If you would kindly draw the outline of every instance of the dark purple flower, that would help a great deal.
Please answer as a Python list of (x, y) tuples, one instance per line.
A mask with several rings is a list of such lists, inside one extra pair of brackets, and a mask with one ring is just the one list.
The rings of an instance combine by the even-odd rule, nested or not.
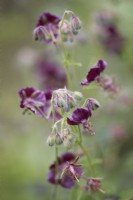
[(46, 101), (45, 93), (35, 89), (31, 87), (27, 87), (27, 88), (22, 89), (19, 91), (19, 95), (21, 99), (20, 103), (20, 107), (23, 108), (28, 109), (33, 112), (38, 116), (43, 116), (44, 114), (45, 107)]
[(88, 85), (92, 82), (96, 80), (105, 69), (106, 69), (107, 65), (106, 61), (102, 60), (99, 60), (89, 71), (87, 75), (85, 80), (81, 82), (81, 85)]
[(46, 89), (50, 89), (54, 90), (56, 89), (63, 88), (65, 88), (63, 87), (67, 85), (67, 80), (65, 70), (57, 64), (56, 63), (45, 58), (41, 59), (40, 60), (36, 65), (37, 65), (37, 72), (39, 75), (41, 86), (41, 88)]
[[(53, 119), (51, 100), (52, 95), (52, 91), (49, 90), (45, 92), (35, 89), (31, 87), (26, 87), (28, 88), (24, 88), (20, 90), (19, 89), (20, 103), (20, 107), (26, 111), (28, 110), (32, 111), (36, 115), (42, 117), (44, 117), (51, 120), (52, 119)], [(61, 116), (57, 109), (58, 108), (55, 108), (56, 118), (59, 119), (61, 118)]]
[(121, 34), (117, 29), (117, 28), (114, 24), (110, 24), (110, 25), (105, 26), (103, 31), (105, 32), (103, 37), (101, 37), (101, 40), (106, 50), (113, 53), (119, 54), (121, 53), (124, 46), (124, 42), (125, 40), (123, 36)]
[(96, 19), (98, 28), (98, 32), (99, 38), (104, 47), (106, 51), (113, 53), (120, 54), (122, 51), (124, 46), (125, 40), (125, 39), (121, 32), (120, 33), (117, 27), (116, 20), (117, 22), (117, 16), (112, 12), (105, 12), (107, 11), (99, 13), (98, 12)]
[(48, 43), (52, 41), (55, 42), (55, 40), (58, 36), (59, 28), (59, 23), (61, 19), (60, 17), (53, 15), (50, 13), (45, 13), (45, 12), (41, 14), (39, 18), (33, 33), (35, 40), (38, 40), (43, 41)]
[(70, 125), (76, 125), (83, 124), (83, 125), (87, 123), (88, 118), (91, 117), (91, 110), (87, 108), (77, 108), (77, 109), (73, 111), (72, 116), (67, 118), (67, 123)]
[[(75, 186), (76, 181), (74, 180), (77, 178), (78, 180), (81, 177), (82, 173), (82, 167), (75, 162), (77, 162), (77, 158), (76, 157), (73, 153), (69, 152), (62, 154), (59, 158), (58, 156), (57, 164), (58, 162), (58, 167), (55, 165), (57, 165), (56, 162), (50, 165), (48, 176), (48, 181), (53, 184), (58, 184), (65, 188), (70, 189)], [(56, 171), (57, 169), (57, 173)], [(75, 175), (76, 177), (75, 179)]]

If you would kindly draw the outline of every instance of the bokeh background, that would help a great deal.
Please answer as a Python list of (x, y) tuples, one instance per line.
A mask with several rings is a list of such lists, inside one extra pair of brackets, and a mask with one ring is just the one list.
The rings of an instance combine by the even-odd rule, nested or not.
[[(23, 115), (19, 105), (18, 89), (29, 86), (39, 88), (39, 78), (36, 73), (37, 60), (40, 55), (43, 56), (48, 51), (49, 57), (57, 54), (53, 47), (46, 44), (34, 41), (32, 35), (37, 19), (41, 12), (48, 11), (57, 15), (61, 16), (65, 10), (71, 10), (77, 14), (82, 21), (82, 34), (80, 39), (68, 47), (74, 61), (82, 63), (82, 67), (72, 66), (71, 72), (73, 83), (73, 89), (82, 91), (86, 97), (95, 97), (101, 102), (101, 109), (95, 115), (92, 120), (96, 135), (92, 138), (87, 136), (86, 143), (92, 150), (95, 161), (98, 176), (103, 177), (103, 187), (107, 194), (112, 194), (118, 196), (123, 200), (130, 200), (133, 196), (133, 132), (132, 134), (133, 126), (133, 93), (132, 89), (133, 79), (133, 58), (132, 54), (133, 50), (133, 28), (132, 24), (133, 16), (133, 0), (100, 0), (96, 1), (86, 0), (42, 0), (38, 1), (34, 0), (1, 0), (0, 5), (1, 12), (0, 21), (0, 199), (3, 200), (43, 200), (52, 199), (51, 194), (54, 188), (47, 181), (47, 174), (49, 165), (54, 159), (54, 150), (46, 145), (46, 140), (51, 130), (51, 125), (44, 120), (33, 115)], [(119, 31), (124, 37), (125, 41), (120, 54), (109, 52), (104, 47), (93, 34), (98, 32), (92, 28), (95, 23), (95, 14), (102, 11), (114, 12), (118, 19), (116, 24)], [(102, 91), (97, 89), (91, 90), (87, 89), (83, 91), (78, 83), (84, 78), (88, 68), (94, 64), (100, 58), (105, 59), (108, 63), (108, 68), (106, 73), (115, 77), (116, 81), (119, 85), (121, 91), (118, 97), (111, 98)], [(60, 187), (60, 199), (71, 199), (70, 195), (76, 199), (74, 190), (68, 192)], [(81, 199), (89, 199), (86, 193)], [(60, 149), (60, 152), (65, 150)], [(91, 198), (96, 200), (96, 197)]]

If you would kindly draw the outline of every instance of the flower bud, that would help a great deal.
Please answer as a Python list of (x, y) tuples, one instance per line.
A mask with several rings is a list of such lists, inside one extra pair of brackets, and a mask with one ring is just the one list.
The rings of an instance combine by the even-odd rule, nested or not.
[(64, 139), (63, 142), (64, 147), (68, 148), (68, 149), (72, 148), (72, 144), (68, 139)]
[(71, 111), (69, 110), (72, 109), (74, 106), (75, 108), (76, 103), (75, 105), (75, 100), (73, 96), (73, 93), (65, 88), (63, 89), (59, 89), (54, 91), (53, 94), (54, 102), (55, 106), (60, 107), (58, 108), (62, 108), (65, 112)]
[(73, 140), (73, 135), (71, 134), (70, 133), (67, 137), (67, 138), (71, 143)]
[(66, 103), (64, 99), (60, 98), (59, 100), (58, 98), (57, 105), (59, 108), (65, 108), (66, 107)]
[(76, 35), (80, 32), (78, 30), (73, 27), (71, 27), (71, 28), (73, 35)]
[(73, 31), (79, 31), (77, 30), (81, 29), (81, 22), (79, 18), (77, 16), (73, 15), (72, 14), (71, 23), (71, 27)]
[(97, 100), (93, 98), (89, 98), (88, 101), (90, 103), (87, 104), (87, 108), (89, 105), (91, 109), (94, 110), (95, 110), (100, 107), (100, 104)]
[(74, 97), (78, 102), (82, 100), (83, 98), (83, 97), (82, 93), (81, 93), (77, 91), (74, 92)]
[(70, 33), (71, 31), (70, 25), (68, 21), (66, 19), (63, 23), (62, 27), (61, 25), (61, 30), (62, 34), (65, 34), (66, 35)]
[(63, 42), (67, 42), (68, 40), (68, 35), (66, 34), (62, 34), (62, 38)]
[(63, 143), (63, 140), (61, 136), (59, 136), (61, 135), (57, 133), (55, 136), (55, 144), (60, 145)]
[(47, 140), (47, 144), (50, 146), (54, 146), (55, 142), (55, 137), (52, 133), (48, 138)]

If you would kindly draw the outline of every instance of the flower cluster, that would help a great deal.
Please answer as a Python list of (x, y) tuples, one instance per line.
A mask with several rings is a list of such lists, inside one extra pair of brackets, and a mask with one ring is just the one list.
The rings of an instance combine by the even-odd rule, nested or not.
[[(73, 42), (73, 37), (78, 34), (80, 29), (81, 29), (81, 22), (79, 18), (71, 11), (66, 11), (65, 13), (64, 11), (64, 16), (61, 20), (61, 17), (53, 15), (54, 14), (48, 13), (43, 13), (39, 16), (38, 21), (35, 28), (33, 32), (33, 36), (35, 40), (43, 41), (44, 42), (48, 43), (52, 42), (55, 44), (56, 44), (58, 36), (60, 35), (65, 43), (67, 41)], [(69, 15), (70, 16), (70, 20), (69, 21), (65, 19), (65, 15)]]
[[(47, 140), (47, 143), (50, 147), (55, 146), (56, 154), (55, 162), (49, 166), (48, 180), (50, 184), (59, 185), (65, 188), (70, 189), (74, 187), (78, 183), (81, 178), (87, 183), (81, 188), (85, 190), (89, 193), (94, 192), (103, 192), (101, 188), (101, 178), (94, 177), (95, 174), (91, 160), (88, 153), (83, 144), (81, 128), (91, 135), (94, 135), (90, 119), (94, 111), (100, 107), (100, 103), (95, 99), (91, 97), (84, 98), (83, 94), (78, 91), (72, 91), (67, 89), (68, 73), (68, 60), (64, 42), (67, 41), (73, 41), (73, 37), (78, 34), (81, 27), (81, 20), (71, 11), (65, 11), (62, 18), (56, 16), (49, 13), (42, 13), (39, 18), (33, 33), (35, 40), (43, 41), (47, 43), (53, 42), (58, 47), (56, 40), (60, 35), (60, 37), (64, 55), (64, 64), (67, 72), (60, 68), (53, 62), (46, 59), (41, 60), (38, 65), (38, 69), (39, 73), (43, 78), (42, 86), (45, 91), (41, 91), (32, 87), (28, 87), (24, 88), (19, 91), (20, 102), (20, 106), (25, 112), (29, 111), (33, 113), (37, 116), (47, 118), (45, 119), (53, 121), (52, 130)], [(117, 93), (118, 88), (114, 81), (109, 76), (103, 77), (102, 74), (107, 67), (107, 62), (101, 59), (88, 71), (88, 72), (84, 81), (80, 82), (82, 86), (89, 86), (93, 82), (95, 82), (106, 91)], [(86, 156), (88, 161), (90, 177), (85, 177), (84, 174), (82, 165), (78, 163), (80, 156)], [(68, 149), (72, 148), (77, 146), (83, 151), (79, 154), (70, 152), (63, 153), (61, 156), (58, 156), (58, 148), (62, 145)], [(69, 20), (65, 18), (69, 18)]]

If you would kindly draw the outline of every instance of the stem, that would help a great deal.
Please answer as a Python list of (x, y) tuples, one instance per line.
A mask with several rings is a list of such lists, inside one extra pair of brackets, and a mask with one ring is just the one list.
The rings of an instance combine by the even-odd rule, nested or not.
[(80, 200), (82, 195), (82, 192), (84, 191), (80, 190), (76, 200)]
[[(56, 169), (56, 173), (55, 177), (59, 178), (57, 176), (58, 170), (58, 148), (59, 147), (55, 146), (55, 155)], [(53, 118), (53, 122), (55, 125), (56, 121), (56, 115), (54, 105), (54, 101), (53, 96), (51, 100), (52, 104), (52, 108)], [(57, 197), (58, 189), (58, 184), (56, 184), (54, 195), (54, 198), (55, 200), (59, 198), (57, 198), (58, 196)], [(56, 128), (55, 130), (55, 135), (56, 133)]]
[(90, 157), (87, 151), (82, 144), (82, 136), (80, 128), (80, 126), (78, 126), (79, 139), (78, 144), (80, 147), (82, 151), (86, 157), (88, 161), (89, 166), (91, 174), (93, 175), (91, 176), (95, 176), (95, 171)]
[(80, 129), (80, 126), (78, 125), (79, 138), (79, 140), (82, 145), (82, 137)]
[(64, 63), (67, 76), (68, 84), (68, 88), (71, 88), (71, 81), (69, 73), (68, 64), (67, 58), (67, 54), (64, 43), (62, 34), (61, 29), (62, 26), (65, 18), (66, 14), (70, 14), (66, 11), (65, 11), (62, 18), (61, 22), (59, 26), (59, 30), (61, 41), (61, 45), (63, 50), (64, 56)]

